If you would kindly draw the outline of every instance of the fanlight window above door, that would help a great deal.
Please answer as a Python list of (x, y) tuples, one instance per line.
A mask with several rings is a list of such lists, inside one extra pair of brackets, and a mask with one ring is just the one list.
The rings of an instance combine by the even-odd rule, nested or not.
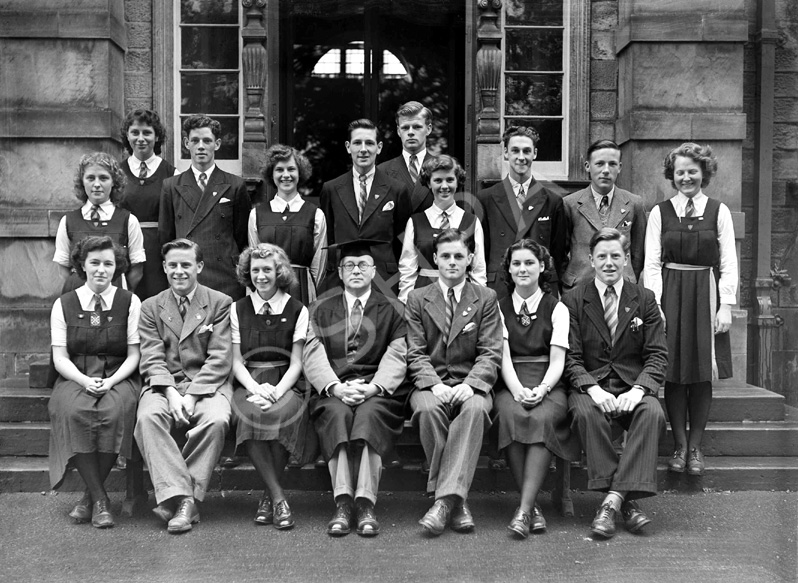
[[(363, 41), (354, 41), (341, 48), (331, 48), (318, 60), (312, 71), (312, 76), (324, 78), (364, 78), (365, 56), (364, 45)], [(388, 50), (382, 50), (382, 79), (399, 79), (407, 77), (410, 81), (407, 70), (398, 57)]]

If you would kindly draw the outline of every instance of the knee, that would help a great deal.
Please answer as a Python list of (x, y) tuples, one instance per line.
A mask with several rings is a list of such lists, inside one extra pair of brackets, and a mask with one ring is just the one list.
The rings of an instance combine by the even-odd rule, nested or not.
[(479, 395), (474, 395), (474, 396), (465, 401), (461, 406), (460, 415), (464, 415), (469, 419), (474, 421), (483, 420), (483, 421), (489, 418), (490, 408), (487, 399)]

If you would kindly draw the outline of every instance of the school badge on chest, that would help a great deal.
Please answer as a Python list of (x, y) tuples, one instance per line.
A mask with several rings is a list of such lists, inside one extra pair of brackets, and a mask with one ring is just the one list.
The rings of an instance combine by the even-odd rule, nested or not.
[(96, 312), (92, 312), (90, 318), (90, 325), (94, 327), (99, 327), (101, 324), (101, 319), (100, 314)]

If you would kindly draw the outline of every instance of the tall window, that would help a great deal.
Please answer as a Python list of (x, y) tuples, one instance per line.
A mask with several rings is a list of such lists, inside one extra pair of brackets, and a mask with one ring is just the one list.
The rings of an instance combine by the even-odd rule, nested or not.
[(241, 65), (241, 41), (239, 26), (241, 3), (236, 0), (175, 0), (179, 5), (179, 18), (175, 38), (175, 61), (180, 67), (176, 69), (175, 90), (175, 126), (173, 130), (176, 166), (181, 170), (186, 169), (190, 163), (189, 153), (182, 145), (180, 137), (182, 123), (189, 115), (199, 113), (206, 114), (219, 121), (222, 127), (222, 146), (216, 153), (216, 160), (222, 169), (241, 174), (241, 149), (242, 121), (240, 113), (241, 93), (240, 83)]
[(534, 170), (551, 178), (563, 178), (568, 176), (568, 121), (564, 113), (568, 111), (569, 88), (568, 59), (569, 36), (568, 13), (565, 0), (509, 0), (504, 2), (505, 60), (503, 85), (504, 97), (504, 128), (510, 125), (533, 126), (541, 136)]

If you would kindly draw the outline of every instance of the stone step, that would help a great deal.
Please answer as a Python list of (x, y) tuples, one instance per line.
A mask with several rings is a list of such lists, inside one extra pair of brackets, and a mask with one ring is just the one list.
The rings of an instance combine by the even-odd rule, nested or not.
[[(784, 408), (785, 400), (783, 396), (751, 385), (730, 384), (725, 381), (714, 388), (714, 396), (709, 422), (760, 421), (780, 421), (784, 419)], [(0, 381), (0, 421), (47, 421), (49, 417), (47, 411), (47, 397), (50, 393), (50, 389), (41, 389), (27, 388), (27, 377), (15, 377)], [(659, 397), (662, 401), (662, 390)]]
[(48, 388), (47, 381), (49, 374), (49, 359), (35, 361), (29, 364), (29, 383), (30, 388)]
[[(798, 460), (794, 457), (706, 457), (706, 475), (699, 477), (669, 473), (666, 469), (667, 457), (659, 459), (658, 478), (660, 490), (699, 491), (703, 489), (730, 490), (791, 490), (798, 481)], [(47, 459), (39, 457), (14, 457), (2, 456), (0, 460), (0, 492), (44, 492), (50, 489)], [(261, 490), (263, 486), (251, 465), (246, 463), (235, 468), (227, 469), (216, 468), (209, 490), (215, 490)], [(288, 490), (330, 491), (330, 478), (326, 468), (310, 464), (300, 468), (288, 468), (284, 474), (283, 485)], [(380, 486), (381, 491), (421, 491), (425, 489), (426, 479), (417, 464), (407, 464), (401, 468), (385, 469)], [(510, 470), (495, 471), (488, 468), (486, 459), (482, 458), (475, 474), (472, 489), (476, 491), (516, 491)], [(574, 465), (571, 470), (571, 488), (577, 490), (586, 490), (587, 478), (585, 468)], [(76, 470), (70, 470), (60, 492), (77, 492), (85, 488)], [(125, 472), (114, 469), (106, 484), (109, 491), (125, 491)], [(556, 475), (552, 470), (545, 481), (543, 490), (550, 490), (555, 482)], [(146, 488), (151, 489), (149, 478), (145, 471)], [(154, 499), (150, 495), (150, 503), (154, 505)]]
[[(798, 455), (798, 422), (792, 421), (775, 422), (709, 423), (706, 430), (702, 448), (705, 455), (716, 456), (791, 456)], [(0, 422), (0, 456), (48, 456), (50, 422)], [(399, 456), (408, 459), (421, 459), (423, 455), (416, 431), (408, 422), (398, 444)], [(674, 448), (670, 428), (660, 443), (659, 454), (665, 456), (670, 455)]]

